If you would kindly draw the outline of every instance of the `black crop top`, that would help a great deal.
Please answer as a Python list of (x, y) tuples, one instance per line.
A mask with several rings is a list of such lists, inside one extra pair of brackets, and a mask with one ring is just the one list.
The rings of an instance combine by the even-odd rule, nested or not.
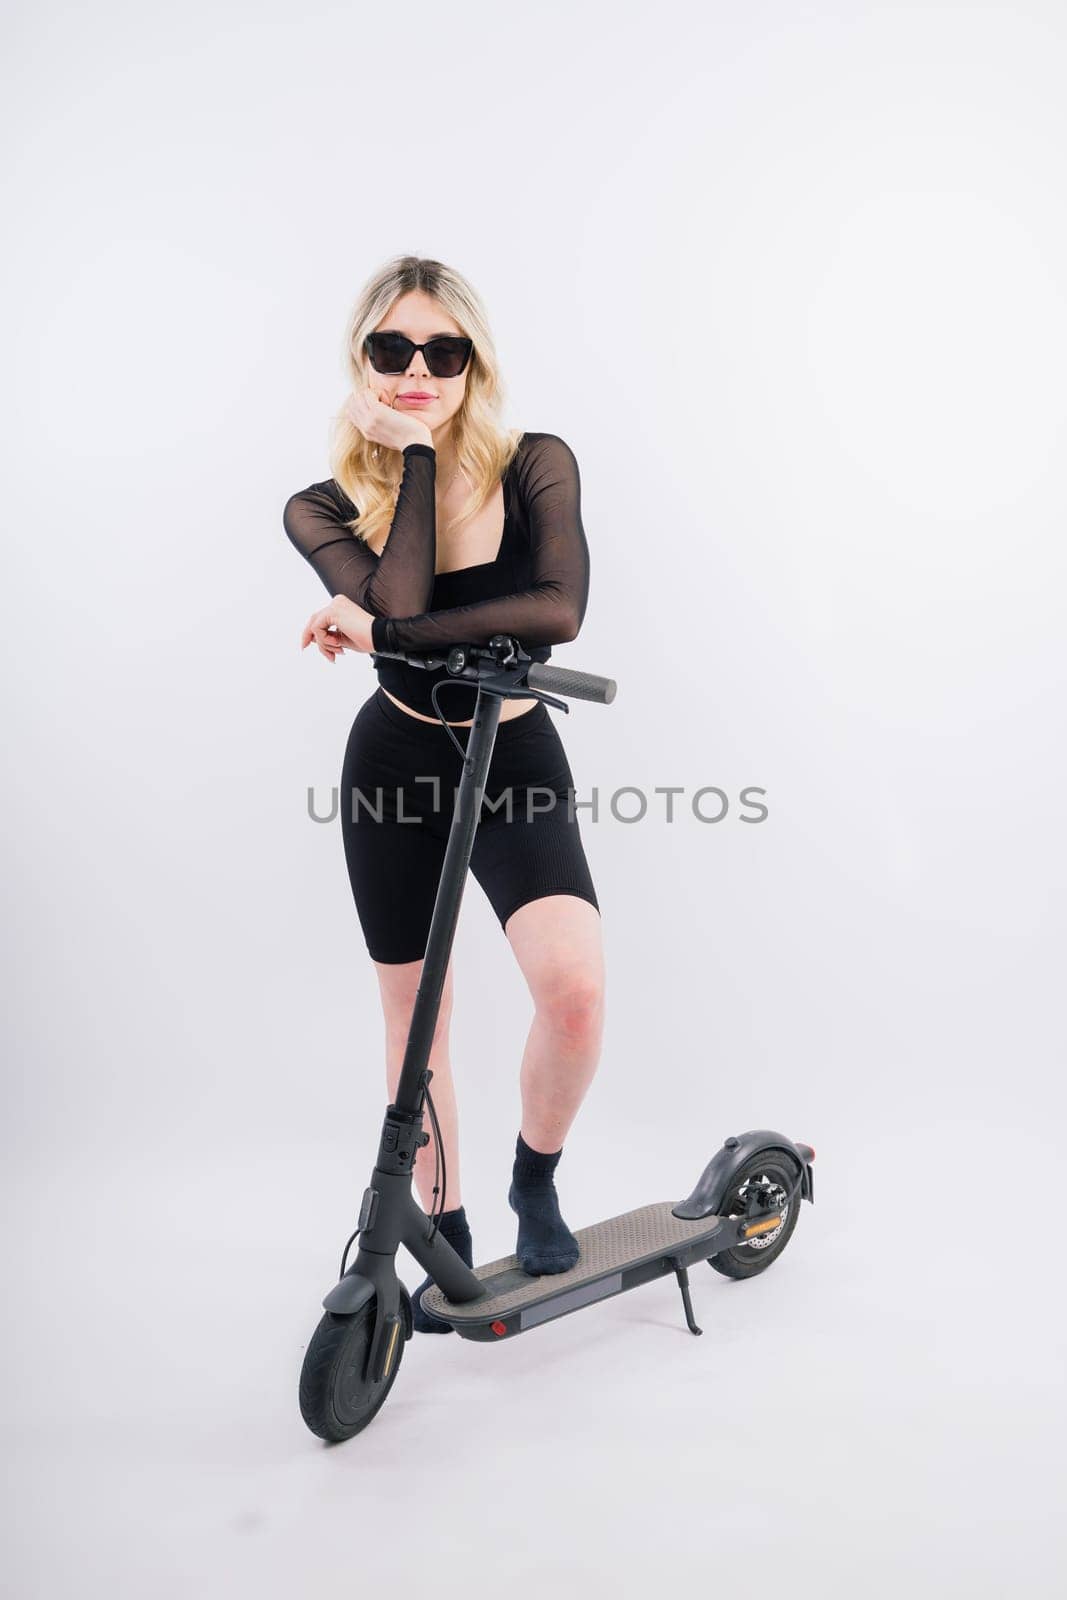
[[(283, 521), (288, 538), (314, 568), (331, 595), (345, 595), (375, 616), (371, 631), (374, 650), (438, 651), (453, 643), (486, 644), (495, 633), (511, 633), (534, 660), (548, 661), (552, 645), (575, 639), (585, 615), (589, 583), (589, 553), (580, 513), (580, 480), (576, 458), (561, 437), (546, 433), (524, 433), (503, 477), (504, 527), (496, 558), (471, 567), (436, 573), (436, 451), (422, 442), (405, 446), (403, 472), (390, 532), (379, 557), (344, 524), (359, 513), (332, 477), (294, 494), (284, 506)], [(412, 709), (436, 717), (430, 694), (434, 684), (446, 680), (464, 685), (439, 698), (443, 716), (454, 721), (471, 716), (476, 688), (463, 680), (450, 679), (446, 667), (424, 670), (396, 660), (376, 660), (379, 683)]]

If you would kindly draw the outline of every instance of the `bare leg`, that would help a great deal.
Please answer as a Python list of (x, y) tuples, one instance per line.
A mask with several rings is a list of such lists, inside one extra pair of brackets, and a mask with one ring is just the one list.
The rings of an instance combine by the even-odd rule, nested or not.
[(575, 895), (546, 895), (522, 906), (508, 919), (505, 930), (528, 984), (536, 1008), (519, 1072), (522, 1107), (521, 1135), (526, 1143), (540, 1153), (560, 1150), (596, 1071), (602, 1043), (606, 985), (600, 915), (594, 906)]
[[(447, 1179), (445, 1205), (450, 1211), (462, 1205), (459, 1161), (458, 1116), (450, 1056), (449, 1032), (453, 1003), (453, 966), (450, 958), (442, 994), (441, 1004), (428, 1064), (433, 1073), (430, 1089), (441, 1128)], [(373, 963), (377, 972), (385, 1020), (387, 1085), (390, 1102), (395, 1099), (416, 993), (421, 977), (423, 960), (404, 963)], [(430, 1141), (417, 1152), (413, 1179), (425, 1212), (433, 1210), (433, 1184), (436, 1142), (432, 1122), (427, 1112), (423, 1125)]]

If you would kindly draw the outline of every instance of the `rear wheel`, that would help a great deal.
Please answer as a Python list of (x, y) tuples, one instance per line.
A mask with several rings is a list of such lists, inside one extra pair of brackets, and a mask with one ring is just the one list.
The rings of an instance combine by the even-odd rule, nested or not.
[(773, 1150), (752, 1156), (737, 1173), (721, 1207), (720, 1215), (738, 1217), (773, 1210), (779, 1210), (781, 1219), (777, 1226), (747, 1241), (708, 1258), (709, 1265), (719, 1273), (735, 1279), (749, 1278), (765, 1270), (781, 1255), (797, 1223), (801, 1197), (799, 1188), (788, 1198), (800, 1175), (798, 1168), (784, 1152)]
[(365, 1372), (376, 1313), (376, 1302), (373, 1298), (356, 1313), (340, 1315), (327, 1311), (320, 1321), (307, 1348), (300, 1378), (299, 1401), (303, 1420), (314, 1434), (333, 1443), (351, 1438), (369, 1424), (383, 1404), (396, 1377), (411, 1321), (406, 1289), (401, 1285), (401, 1318), (386, 1357), (385, 1375), (376, 1383), (368, 1382)]

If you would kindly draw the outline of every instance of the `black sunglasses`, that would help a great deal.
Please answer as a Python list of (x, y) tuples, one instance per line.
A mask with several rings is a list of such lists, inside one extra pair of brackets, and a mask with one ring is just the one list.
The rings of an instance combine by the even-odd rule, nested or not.
[(396, 375), (406, 371), (416, 351), (422, 351), (430, 375), (439, 378), (458, 377), (466, 367), (473, 349), (473, 340), (457, 336), (435, 336), (423, 344), (418, 344), (396, 332), (381, 331), (368, 334), (365, 339), (364, 347), (374, 369), (381, 374)]

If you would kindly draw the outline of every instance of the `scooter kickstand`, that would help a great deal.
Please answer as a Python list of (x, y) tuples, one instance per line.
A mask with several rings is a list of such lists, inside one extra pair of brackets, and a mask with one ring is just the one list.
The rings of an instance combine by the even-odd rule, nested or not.
[(688, 1327), (690, 1332), (695, 1335), (701, 1335), (703, 1330), (695, 1323), (689, 1289), (688, 1271), (686, 1267), (678, 1265), (672, 1260), (678, 1283), (680, 1288)]

